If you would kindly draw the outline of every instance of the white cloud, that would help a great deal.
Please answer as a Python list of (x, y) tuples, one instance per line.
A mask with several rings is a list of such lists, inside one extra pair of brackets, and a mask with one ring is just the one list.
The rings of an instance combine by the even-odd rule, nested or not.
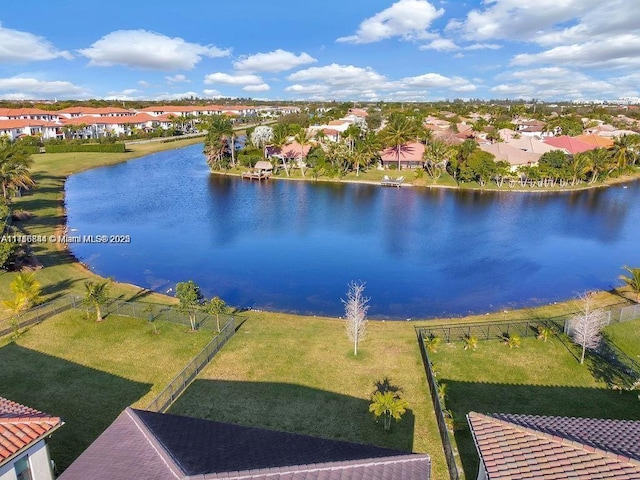
[(420, 50), (432, 49), (438, 51), (455, 51), (461, 48), (452, 41), (453, 40), (442, 38), (437, 38), (432, 41), (428, 44), (421, 46)]
[(4, 28), (0, 22), (0, 62), (15, 62), (20, 63), (24, 62), (50, 60), (61, 57), (69, 60), (74, 57), (67, 51), (61, 51), (56, 49), (48, 40), (30, 33), (12, 29)]
[(468, 45), (463, 48), (466, 50), (474, 50), (487, 49), (496, 50), (502, 48), (502, 46), (498, 44), (488, 43), (473, 43), (475, 44)]
[(518, 54), (511, 61), (511, 65), (552, 64), (578, 66), (585, 67), (625, 67), (633, 65), (640, 66), (640, 35), (634, 34), (626, 34), (602, 39), (598, 39), (579, 44), (560, 46), (535, 54)]
[(543, 32), (553, 27), (575, 19), (597, 7), (602, 5), (602, 0), (536, 0), (535, 4), (520, 0), (490, 0), (483, 3), (484, 9), (474, 9), (469, 12), (464, 20), (451, 20), (447, 26), (447, 30), (460, 32), (464, 39), (481, 41), (491, 39), (518, 40), (533, 40)]
[(582, 73), (565, 68), (557, 67), (546, 67), (512, 72), (499, 76), (497, 80), (506, 80), (491, 89), (492, 92), (500, 96), (521, 98), (526, 99), (536, 98), (544, 100), (565, 99), (571, 99), (609, 96), (615, 93), (616, 89), (609, 81), (599, 80)]
[(321, 100), (332, 99), (351, 99), (408, 98), (426, 100), (429, 96), (429, 89), (453, 92), (468, 92), (476, 89), (476, 85), (461, 77), (449, 77), (436, 73), (428, 73), (420, 76), (408, 77), (397, 80), (391, 80), (368, 67), (364, 68), (351, 65), (344, 65), (333, 64), (323, 67), (314, 67), (291, 74), (286, 78), (296, 83), (285, 88), (285, 92), (291, 93), (304, 98)]
[(371, 43), (394, 37), (400, 37), (406, 40), (431, 38), (435, 35), (427, 31), (433, 21), (444, 14), (444, 9), (436, 9), (432, 4), (425, 0), (399, 0), (388, 8), (363, 21), (354, 35), (337, 38), (337, 42), (353, 43), (360, 44)]
[(466, 92), (475, 90), (476, 86), (468, 81), (461, 77), (449, 77), (436, 73), (428, 73), (419, 76), (409, 77), (400, 80), (400, 84), (405, 88), (422, 88), (445, 89), (457, 92)]
[(121, 91), (113, 91), (107, 92), (107, 96), (103, 99), (110, 100), (130, 101), (135, 100), (143, 100), (144, 97), (135, 94), (141, 93), (140, 90), (133, 88), (128, 88), (130, 89), (125, 89)]
[(0, 95), (2, 98), (23, 99), (47, 99), (55, 97), (72, 98), (86, 98), (90, 95), (89, 91), (68, 81), (45, 81), (33, 78), (15, 77), (9, 78), (0, 78)]
[(263, 84), (255, 85), (248, 85), (244, 87), (243, 88), (244, 91), (253, 92), (261, 92), (270, 90), (270, 86), (268, 84), (264, 83)]
[(166, 92), (161, 94), (155, 95), (151, 100), (178, 100), (193, 97), (199, 97), (198, 93), (193, 91), (186, 91), (188, 92), (176, 93), (170, 93)]
[(142, 80), (141, 80), (137, 82), (139, 86), (144, 87), (142, 88), (147, 88), (151, 86), (151, 85), (148, 81)]
[(177, 74), (173, 76), (166, 76), (165, 79), (170, 83), (191, 83), (191, 82), (185, 75), (181, 74)]
[(317, 60), (304, 52), (296, 56), (296, 54), (280, 49), (266, 53), (259, 53), (249, 56), (242, 57), (232, 65), (235, 69), (240, 70), (254, 72), (280, 72), (293, 69), (304, 65), (317, 62)]
[(350, 65), (340, 65), (334, 63), (330, 65), (321, 67), (313, 67), (293, 73), (287, 77), (288, 80), (296, 82), (315, 81), (320, 81), (327, 84), (336, 86), (353, 84), (358, 83), (365, 85), (378, 85), (387, 81), (385, 77), (379, 74), (369, 67), (363, 68)]
[(237, 86), (260, 85), (264, 83), (260, 76), (251, 74), (230, 74), (219, 72), (205, 75), (204, 84), (218, 84), (232, 86)]
[(79, 53), (90, 59), (90, 66), (109, 66), (120, 65), (136, 69), (142, 69), (168, 71), (177, 69), (190, 70), (204, 57), (214, 58), (228, 56), (231, 51), (221, 49), (212, 45), (202, 45), (188, 42), (178, 37), (170, 37), (160, 34), (144, 30), (120, 30), (109, 33), (95, 42), (88, 48), (79, 50)]
[(204, 89), (202, 94), (206, 97), (211, 98), (219, 98), (224, 96), (218, 90), (212, 89)]

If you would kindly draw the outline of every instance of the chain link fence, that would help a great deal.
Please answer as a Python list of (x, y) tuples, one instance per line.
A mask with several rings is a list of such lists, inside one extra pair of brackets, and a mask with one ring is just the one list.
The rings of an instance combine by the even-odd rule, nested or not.
[(174, 402), (180, 396), (203, 369), (234, 334), (236, 330), (236, 323), (235, 318), (231, 318), (224, 326), (219, 333), (165, 388), (148, 406), (147, 410), (161, 413), (165, 413)]

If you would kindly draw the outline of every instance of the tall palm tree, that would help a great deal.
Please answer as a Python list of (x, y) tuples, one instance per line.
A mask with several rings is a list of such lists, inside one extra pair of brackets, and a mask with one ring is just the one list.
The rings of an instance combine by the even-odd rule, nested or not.
[(592, 170), (592, 164), (590, 156), (579, 153), (571, 157), (568, 166), (572, 179), (571, 183), (574, 187), (579, 181), (581, 181), (588, 172)]
[[(289, 140), (289, 134), (288, 130), (286, 126), (282, 124), (277, 124), (273, 129), (273, 136), (271, 142), (274, 147), (281, 148), (285, 146)], [(282, 165), (285, 170), (286, 175), (289, 176), (289, 172), (288, 167), (286, 160), (282, 157)]]
[(629, 273), (629, 276), (621, 275), (619, 278), (625, 282), (631, 289), (636, 295), (636, 302), (640, 304), (640, 268), (633, 268), (626, 266), (622, 268)]
[(618, 137), (614, 140), (614, 144), (612, 148), (612, 158), (617, 163), (618, 169), (622, 171), (631, 165), (635, 164), (638, 158), (638, 147), (640, 143), (640, 135), (623, 135)]
[(296, 134), (294, 138), (295, 140), (301, 147), (300, 157), (297, 159), (298, 165), (301, 171), (303, 178), (305, 175), (305, 164), (304, 162), (305, 158), (304, 151), (304, 147), (310, 143), (312, 136), (306, 128), (301, 128)]
[(384, 424), (384, 430), (388, 432), (391, 428), (391, 420), (394, 419), (399, 421), (409, 405), (407, 401), (398, 397), (396, 393), (391, 391), (383, 392), (378, 391), (373, 394), (372, 398), (372, 402), (369, 407), (369, 411), (373, 413), (378, 418), (382, 416)]
[(219, 166), (228, 148), (230, 148), (231, 158), (231, 165), (235, 167), (235, 134), (231, 123), (228, 119), (219, 117), (214, 117), (207, 127), (208, 132), (205, 141), (205, 154), (208, 158), (208, 163), (213, 166), (216, 162)]
[(0, 142), (0, 183), (4, 201), (8, 204), (11, 194), (17, 191), (21, 188), (28, 189), (36, 185), (29, 171), (29, 167), (33, 164), (33, 161), (28, 153), (19, 144), (4, 140)]
[(436, 139), (429, 142), (426, 146), (423, 156), (427, 173), (433, 180), (435, 182), (441, 175), (450, 159), (455, 155), (455, 149), (440, 139)]
[(100, 323), (103, 319), (101, 310), (101, 306), (107, 302), (108, 298), (108, 291), (110, 283), (109, 279), (101, 282), (86, 281), (84, 282), (85, 290), (85, 297), (83, 302), (88, 306), (93, 306), (96, 311), (96, 321)]
[(392, 147), (395, 151), (398, 164), (398, 172), (401, 168), (400, 157), (402, 146), (412, 140), (417, 136), (417, 132), (415, 124), (412, 120), (404, 116), (398, 115), (393, 115), (383, 130), (380, 131), (380, 138), (383, 144), (388, 147)]
[(589, 183), (594, 184), (600, 177), (603, 181), (615, 168), (615, 164), (608, 150), (603, 148), (597, 148), (583, 153), (589, 158), (589, 162), (591, 167), (591, 178), (589, 179)]

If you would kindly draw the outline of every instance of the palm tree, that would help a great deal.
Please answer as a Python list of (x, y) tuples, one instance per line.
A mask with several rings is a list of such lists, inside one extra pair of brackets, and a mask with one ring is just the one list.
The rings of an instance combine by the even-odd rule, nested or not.
[(304, 161), (305, 157), (304, 152), (304, 147), (309, 144), (310, 139), (311, 140), (312, 136), (307, 129), (301, 128), (296, 134), (294, 138), (297, 143), (300, 144), (301, 149), (300, 156), (297, 160), (303, 177), (305, 176), (305, 165)]
[(213, 166), (216, 163), (220, 164), (228, 148), (230, 148), (231, 158), (231, 165), (235, 167), (235, 134), (231, 123), (228, 119), (217, 117), (211, 121), (207, 128), (208, 131), (205, 140), (205, 153), (208, 158), (208, 163)]
[(10, 284), (10, 288), (17, 298), (19, 297), (23, 299), (26, 309), (37, 303), (41, 293), (41, 285), (35, 278), (35, 273), (28, 273), (20, 272)]
[[(281, 148), (285, 146), (289, 140), (289, 134), (288, 130), (286, 126), (282, 124), (277, 124), (273, 129), (273, 134), (272, 138), (271, 143), (274, 147)], [(281, 160), (286, 174), (288, 178), (289, 175), (288, 166), (286, 161), (283, 156)]]
[(588, 157), (591, 169), (591, 177), (588, 183), (593, 184), (600, 178), (603, 180), (616, 168), (609, 151), (603, 148), (597, 148), (583, 153)]
[(372, 402), (369, 407), (369, 411), (373, 413), (376, 418), (383, 417), (384, 430), (388, 432), (391, 428), (391, 420), (394, 419), (398, 422), (404, 413), (405, 413), (409, 403), (406, 400), (399, 398), (397, 394), (391, 391), (386, 392), (375, 392), (372, 397)]
[(100, 323), (103, 319), (102, 317), (101, 306), (107, 302), (109, 296), (107, 296), (110, 283), (109, 279), (101, 282), (86, 281), (84, 282), (85, 290), (85, 297), (83, 301), (87, 306), (93, 306), (96, 311), (96, 321)]
[(587, 173), (592, 170), (591, 157), (587, 155), (578, 153), (578, 154), (571, 156), (568, 166), (569, 171), (572, 178), (571, 185), (574, 186), (580, 181), (584, 178)]
[(425, 169), (434, 182), (440, 177), (450, 159), (455, 155), (455, 150), (449, 145), (439, 139), (436, 139), (429, 142), (426, 147), (423, 155), (423, 159), (425, 163)]
[(636, 302), (640, 304), (640, 268), (633, 268), (626, 266), (621, 267), (628, 272), (630, 276), (621, 275), (619, 278), (625, 282), (631, 289), (636, 295)]
[(617, 164), (619, 171), (625, 170), (629, 166), (635, 164), (638, 158), (638, 153), (637, 149), (640, 142), (640, 135), (623, 135), (618, 137), (614, 140), (614, 144), (612, 148), (613, 155), (612, 156), (613, 159)]
[(412, 120), (406, 117), (398, 115), (395, 115), (390, 118), (388, 123), (380, 133), (380, 138), (383, 144), (388, 147), (392, 147), (395, 151), (398, 164), (398, 172), (401, 168), (400, 157), (402, 146), (412, 140), (417, 136), (417, 132), (415, 124)]
[(34, 163), (29, 154), (17, 143), (11, 143), (7, 140), (0, 140), (0, 181), (4, 201), (8, 204), (11, 194), (21, 188), (28, 189), (36, 185), (30, 174), (29, 167)]

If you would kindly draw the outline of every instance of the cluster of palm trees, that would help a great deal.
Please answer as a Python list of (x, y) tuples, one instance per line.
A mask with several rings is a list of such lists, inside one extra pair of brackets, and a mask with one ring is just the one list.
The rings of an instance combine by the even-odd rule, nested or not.
[(19, 142), (13, 142), (7, 137), (0, 137), (0, 183), (2, 194), (2, 201), (6, 204), (22, 189), (26, 190), (36, 185), (29, 170), (33, 163), (30, 155)]
[(520, 171), (521, 175), (520, 182), (529, 186), (548, 187), (558, 186), (563, 187), (568, 185), (575, 186), (582, 183), (592, 184), (603, 181), (614, 175), (621, 175), (640, 162), (640, 135), (623, 135), (615, 138), (613, 146), (608, 149), (604, 148), (598, 148), (573, 155), (566, 155), (560, 151), (548, 152), (542, 156), (537, 166), (522, 167)]

